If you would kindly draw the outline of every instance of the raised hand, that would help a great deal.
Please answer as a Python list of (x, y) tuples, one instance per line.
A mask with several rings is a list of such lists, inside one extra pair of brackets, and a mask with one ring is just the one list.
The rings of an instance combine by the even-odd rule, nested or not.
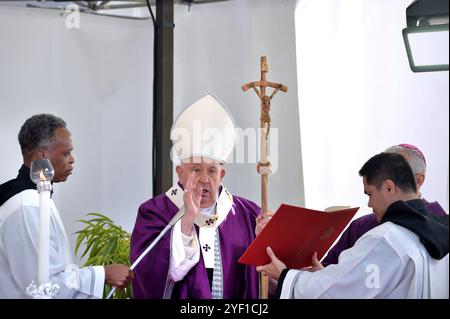
[(192, 232), (195, 219), (198, 215), (200, 210), (200, 204), (202, 197), (202, 193), (203, 189), (200, 183), (194, 184), (194, 178), (195, 174), (194, 172), (189, 175), (187, 181), (185, 186), (184, 184), (184, 191), (183, 198), (185, 213), (181, 221), (181, 229), (184, 234), (190, 236)]

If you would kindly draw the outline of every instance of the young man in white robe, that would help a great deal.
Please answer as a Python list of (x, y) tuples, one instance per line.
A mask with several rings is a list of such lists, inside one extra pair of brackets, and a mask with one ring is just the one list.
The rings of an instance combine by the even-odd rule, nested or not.
[(267, 251), (272, 263), (262, 266), (258, 266), (257, 270), (278, 280), (278, 295), (282, 298), (449, 298), (449, 250), (448, 215), (439, 217), (429, 212), (418, 194), (412, 170), (404, 158), (400, 154), (381, 153), (368, 160), (359, 172), (363, 179), (364, 191), (369, 197), (368, 206), (372, 208), (380, 224), (362, 236), (353, 247), (342, 252), (336, 264), (323, 268), (314, 254), (312, 267), (299, 270), (289, 270), (268, 246)]
[[(71, 135), (63, 120), (50, 114), (41, 114), (30, 117), (23, 125), (18, 135), (23, 157), (23, 164), (19, 171), (17, 178), (0, 185), (0, 298), (30, 298), (26, 291), (29, 284), (38, 277), (39, 199), (39, 195), (30, 177), (30, 164), (37, 159), (49, 159), (55, 171), (53, 182), (64, 182), (72, 172), (74, 162), (74, 158), (71, 153), (73, 149)], [(118, 264), (105, 266), (99, 266), (80, 268), (73, 264), (71, 251), (65, 229), (53, 200), (50, 200), (50, 258), (49, 271), (51, 283), (59, 285), (59, 291), (54, 298), (102, 298), (104, 283), (119, 287), (126, 287), (132, 278), (132, 273), (127, 266)]]

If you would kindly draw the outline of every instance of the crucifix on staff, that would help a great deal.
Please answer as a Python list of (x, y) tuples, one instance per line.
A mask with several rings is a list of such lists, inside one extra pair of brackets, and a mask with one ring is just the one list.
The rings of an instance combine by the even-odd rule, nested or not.
[[(260, 151), (260, 160), (257, 165), (257, 170), (261, 177), (261, 211), (263, 214), (268, 211), (268, 176), (271, 172), (271, 164), (269, 160), (269, 155), (268, 146), (270, 133), (271, 119), (270, 115), (271, 101), (278, 91), (287, 92), (288, 88), (282, 84), (267, 81), (268, 65), (267, 57), (263, 56), (260, 58), (261, 74), (260, 80), (241, 85), (244, 92), (251, 88), (255, 91), (260, 100), (260, 126), (261, 130)], [(260, 299), (268, 299), (268, 277), (262, 275), (260, 282)], [(274, 88), (273, 92), (269, 95), (266, 95), (266, 88)]]

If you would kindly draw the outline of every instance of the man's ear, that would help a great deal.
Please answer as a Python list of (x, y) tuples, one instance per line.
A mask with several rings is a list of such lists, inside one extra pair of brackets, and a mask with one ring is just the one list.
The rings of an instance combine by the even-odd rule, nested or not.
[(183, 169), (182, 169), (181, 165), (177, 165), (176, 168), (176, 172), (178, 176), (178, 178), (181, 182), (181, 177)]
[(388, 179), (384, 181), (384, 186), (388, 194), (393, 195), (396, 193), (396, 186), (395, 184), (392, 180)]
[(47, 158), (48, 160), (48, 155), (46, 150), (44, 149), (38, 149), (33, 152), (33, 160), (36, 159), (45, 159)]
[(416, 174), (414, 175), (416, 184), (418, 189), (419, 190), (423, 184), (425, 180), (425, 175), (423, 174)]
[(46, 150), (44, 149), (40, 149), (36, 152), (38, 153), (38, 157), (41, 159), (43, 159), (47, 158), (46, 155)]
[(220, 173), (220, 177), (221, 175), (220, 179), (221, 181), (226, 174), (226, 172), (224, 168), (222, 166), (222, 169)]

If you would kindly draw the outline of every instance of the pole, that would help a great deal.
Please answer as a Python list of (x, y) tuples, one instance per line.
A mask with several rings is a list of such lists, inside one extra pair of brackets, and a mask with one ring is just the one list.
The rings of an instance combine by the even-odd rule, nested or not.
[[(130, 270), (134, 270), (141, 261), (153, 248), (162, 238), (167, 232), (167, 231), (171, 229), (175, 223), (183, 217), (184, 213), (184, 209), (181, 209), (172, 219), (155, 239), (139, 256), (133, 263), (130, 267)], [(110, 299), (114, 293), (117, 287), (113, 287), (113, 288), (110, 292), (106, 298), (106, 299)]]
[[(256, 81), (245, 84), (242, 86), (243, 92), (251, 88), (253, 89), (260, 99), (260, 109), (261, 113), (260, 118), (260, 161), (257, 165), (257, 170), (261, 177), (261, 213), (264, 215), (268, 210), (268, 176), (271, 172), (271, 164), (269, 160), (269, 153), (268, 148), (270, 132), (270, 125), (271, 121), (270, 114), (270, 108), (271, 100), (278, 91), (287, 92), (288, 88), (280, 83), (275, 83), (267, 81), (268, 65), (267, 57), (263, 56), (260, 59), (260, 64), (261, 74), (260, 81)], [(268, 299), (268, 293), (269, 279), (267, 276), (261, 275), (260, 280), (260, 299)], [(270, 87), (274, 89), (273, 93), (269, 96), (266, 95), (266, 87)]]

